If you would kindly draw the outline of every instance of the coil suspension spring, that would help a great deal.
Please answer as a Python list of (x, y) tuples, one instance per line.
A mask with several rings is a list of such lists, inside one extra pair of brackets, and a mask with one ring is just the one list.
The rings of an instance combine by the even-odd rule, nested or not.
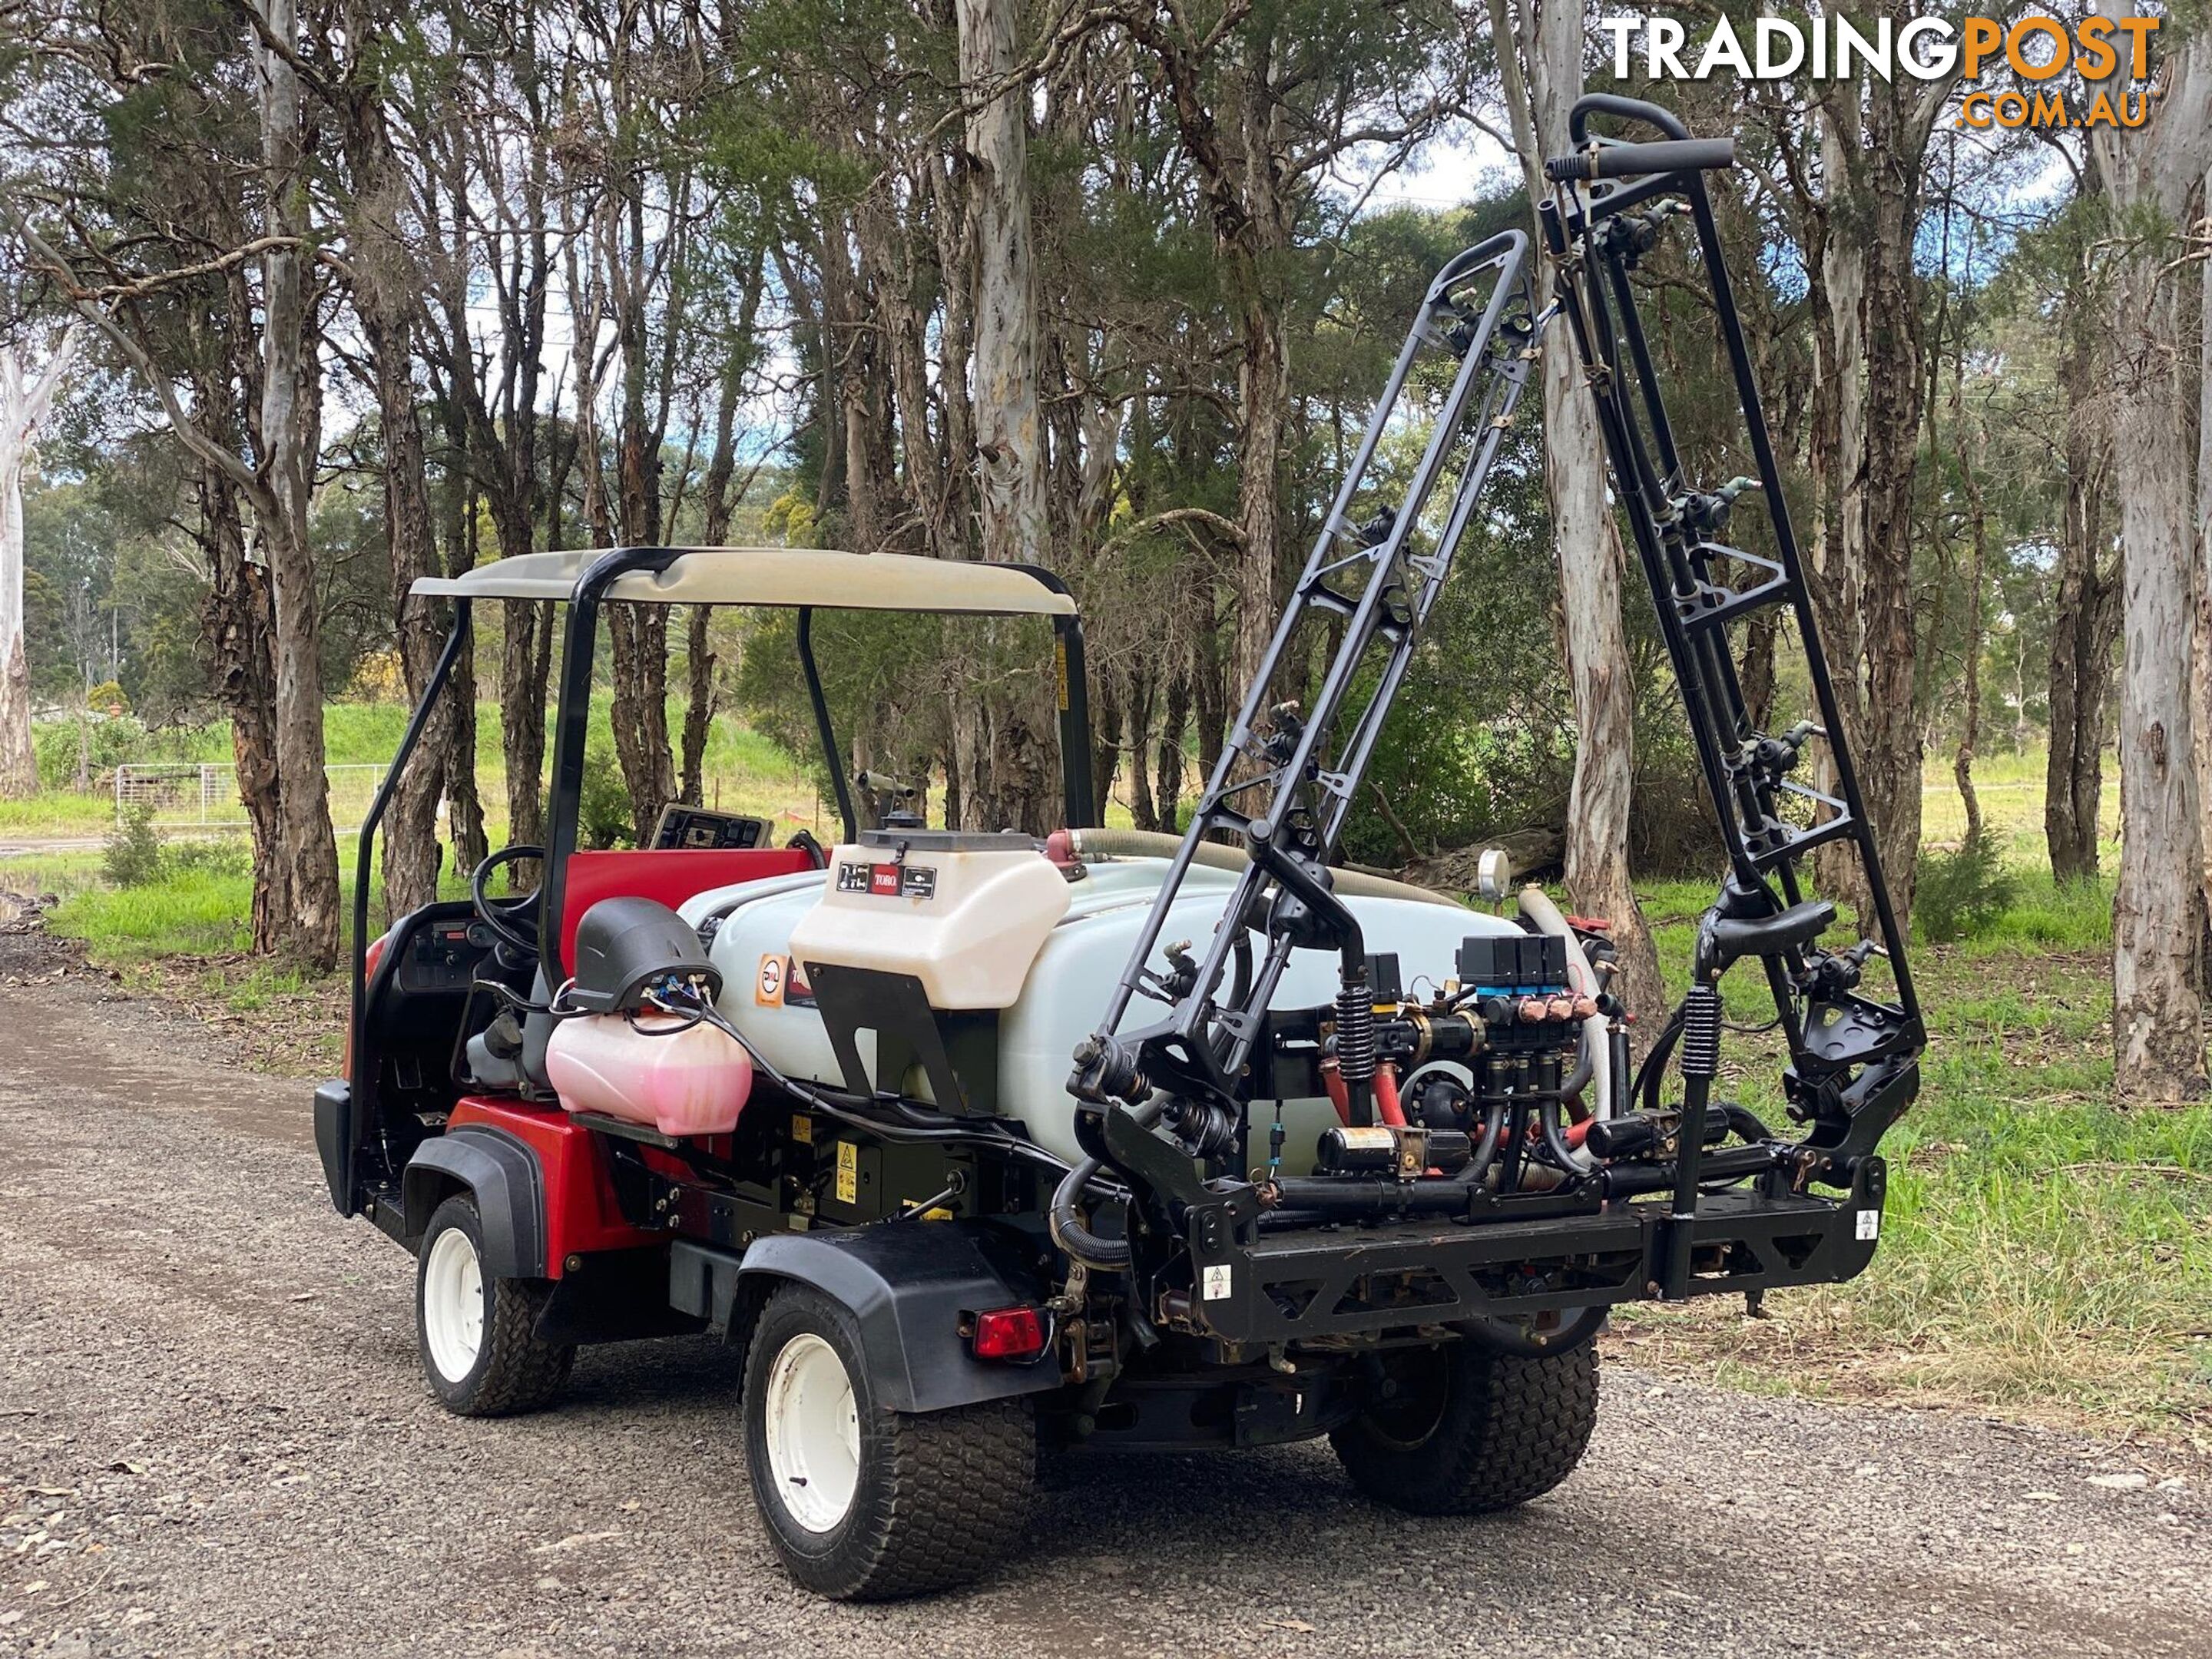
[(1346, 985), (1336, 996), (1336, 1035), (1337, 1057), (1340, 1075), (1348, 1085), (1371, 1081), (1376, 1072), (1376, 1044), (1371, 992), (1363, 975), (1359, 982)]
[(1691, 988), (1686, 999), (1680, 1043), (1680, 1067), (1684, 1077), (1713, 1078), (1718, 1075), (1722, 1026), (1720, 999), (1714, 986), (1700, 982)]

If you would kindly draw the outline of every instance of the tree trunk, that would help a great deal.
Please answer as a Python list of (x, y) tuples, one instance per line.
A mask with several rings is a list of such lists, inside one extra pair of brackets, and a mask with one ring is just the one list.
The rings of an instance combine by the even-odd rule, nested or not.
[(31, 720), (31, 696), (24, 628), (24, 528), (21, 479), (33, 445), (79, 339), (79, 325), (72, 321), (42, 369), (28, 376), (14, 347), (0, 344), (0, 798), (23, 798), (37, 792), (38, 780)]
[[(1866, 692), (1856, 760), (1868, 814), (1899, 927), (1908, 926), (1920, 840), (1923, 734), (1916, 695), (1916, 623), (1911, 572), (1913, 546), (1912, 507), (1919, 437), (1923, 362), (1918, 346), (1917, 295), (1911, 260), (1917, 213), (1917, 166), (1888, 165), (1873, 167), (1875, 227), (1868, 248), (1864, 308), (1866, 396), (1863, 478), (1866, 518), (1863, 593), (1865, 623)], [(1895, 124), (1879, 120), (1875, 130), (1885, 147), (1894, 141)], [(1879, 88), (1873, 94), (1874, 108), (1887, 111), (1894, 95)]]
[(2175, 410), (2180, 391), (2169, 347), (2182, 331), (2177, 283), (2158, 274), (2154, 252), (2130, 258), (2112, 319), (2122, 380), (2115, 399), (2114, 454), (2125, 556), (2122, 583), (2125, 667), (2119, 714), (2123, 843), (2114, 908), (2114, 1019), (2116, 1087), (2123, 1098), (2166, 1100), (2202, 1096), (2206, 1084), (2200, 975), (2204, 913), (2191, 674), (2195, 627), (2191, 461)]
[(2199, 34), (2166, 59), (2166, 88), (2144, 130), (2089, 134), (2088, 154), (2122, 228), (2111, 313), (2112, 454), (2124, 556), (2122, 589), (2124, 665), (2119, 715), (2123, 844), (2113, 911), (2115, 1089), (2121, 1099), (2199, 1098), (2207, 1086), (2201, 972), (2206, 918), (2196, 728), (2203, 712), (2193, 706), (2198, 489), (2196, 447), (2189, 441), (2185, 374), (2175, 343), (2188, 337), (2187, 291), (2173, 258), (2173, 234), (2212, 162), (2212, 45)]
[[(477, 714), (473, 632), (463, 643), (452, 670), (439, 718), (425, 741), (439, 744), (442, 757), (441, 776), (456, 865), (459, 872), (470, 872), (489, 854), (488, 834), (476, 775)], [(446, 537), (445, 568), (447, 576), (463, 575), (477, 563), (479, 502), (465, 422), (455, 427), (459, 445), (452, 482), (459, 498)]]
[[(2212, 253), (2212, 156), (2208, 156), (2196, 198), (2197, 252), (2193, 276), (2199, 291), (2199, 356), (2197, 365), (2197, 422), (2196, 562), (2197, 635), (2192, 659), (2192, 700), (2197, 720), (2194, 757), (2199, 799), (2199, 851), (2203, 862), (2201, 883), (2209, 906), (2212, 906), (2212, 260), (2202, 256)], [(2204, 114), (2212, 119), (2212, 106)]]
[[(352, 177), (349, 233), (355, 310), (362, 323), (378, 409), (390, 590), (404, 685), (410, 702), (420, 701), (434, 668), (444, 630), (434, 603), (411, 596), (412, 583), (435, 572), (434, 532), (422, 433), (414, 379), (415, 317), (424, 278), (398, 228), (405, 187), (384, 124), (381, 88), (371, 81), (356, 88), (344, 105), (344, 147)], [(437, 807), (447, 758), (444, 727), (453, 717), (449, 705), (434, 712), (430, 731), (409, 759), (384, 818), (383, 864), (386, 913), (394, 917), (416, 910), (436, 898), (438, 878)], [(356, 9), (349, 15), (349, 32), (358, 40), (366, 20)]]
[(1155, 779), (1152, 793), (1156, 817), (1152, 827), (1170, 833), (1181, 833), (1180, 806), (1187, 763), (1183, 746), (1192, 708), (1192, 674), (1187, 666), (1176, 668), (1170, 681), (1158, 738), (1154, 760)]
[(714, 680), (717, 660), (712, 650), (709, 632), (711, 606), (694, 605), (687, 619), (687, 704), (681, 738), (682, 755), (679, 799), (694, 805), (703, 804), (703, 763), (714, 710)]
[[(1555, 337), (1543, 352), (1546, 484), (1560, 570), (1565, 639), (1577, 725), (1577, 757), (1568, 808), (1565, 877), (1577, 910), (1607, 919), (1620, 964), (1621, 994), (1634, 1016), (1656, 1026), (1666, 1003), (1656, 955), (1631, 882), (1627, 851), (1632, 780), (1634, 701), (1621, 608), (1621, 576), (1626, 557), (1607, 495), (1595, 406), (1581, 389), (1579, 370), (1567, 341)], [(1542, 159), (1569, 151), (1568, 113), (1582, 90), (1583, 12), (1558, 0), (1517, 0), (1510, 25), (1505, 15), (1509, 0), (1490, 0), (1496, 39), (1517, 49), (1501, 52), (1516, 142), (1532, 200), (1542, 198)]]
[(247, 819), (252, 854), (251, 946), (256, 952), (273, 952), (283, 940), (292, 910), (291, 869), (283, 854), (283, 824), (275, 722), (276, 705), (272, 605), (264, 571), (247, 561), (236, 487), (212, 468), (202, 468), (195, 483), (201, 520), (196, 535), (208, 562), (210, 582), (202, 610), (213, 691), (231, 721), (235, 780)]
[[(280, 773), (283, 855), (291, 866), (291, 911), (286, 944), (305, 965), (327, 972), (340, 954), (340, 892), (325, 755), (317, 586), (307, 529), (317, 455), (320, 374), (301, 246), (310, 233), (307, 167), (302, 140), (300, 76), (286, 52), (256, 45), (261, 135), (270, 232), (298, 240), (263, 253), (262, 377), (258, 453), (259, 481), (271, 511), (257, 514), (257, 529), (269, 569), (275, 614), (276, 752)], [(255, 0), (270, 38), (289, 48), (298, 36), (295, 0)]]
[[(2098, 356), (2104, 329), (2081, 285), (2073, 284), (2063, 303), (2059, 380), (2069, 416), (2065, 441), (2066, 494), (2046, 684), (2050, 735), (2045, 809), (2045, 836), (2053, 877), (2061, 884), (2095, 879), (2100, 871), (2101, 770), (2119, 619), (2120, 572), (2103, 568), (2107, 540), (2106, 486), (2111, 464), (2108, 435), (2097, 429), (2090, 412), (2098, 387)], [(2085, 176), (2085, 188), (2096, 180), (2094, 172)]]
[(1966, 803), (1966, 845), (1972, 848), (1982, 842), (1982, 799), (1973, 792), (1973, 749), (1982, 738), (1982, 576), (1989, 553), (1989, 512), (1982, 505), (1982, 477), (1978, 470), (1980, 438), (1966, 430), (1966, 401), (1962, 383), (1966, 374), (1966, 343), (1960, 340), (1951, 364), (1951, 422), (1958, 446), (1958, 476), (1966, 495), (1966, 683), (1960, 692), (1965, 708), (1960, 711), (1958, 748), (1951, 756), (1951, 775), (1958, 782), (1959, 800)]
[[(1014, 76), (1021, 9), (1012, 0), (957, 0), (962, 81), (970, 97), (1004, 82), (1006, 89), (968, 114), (965, 137), (974, 164), (969, 200), (974, 247), (974, 381), (975, 449), (981, 556), (990, 562), (1049, 563), (1053, 547), (1047, 516), (1047, 445), (1040, 404), (1040, 341), (1034, 288), (1032, 215), (1027, 168), (1027, 88)], [(986, 830), (1012, 826), (1040, 834), (1055, 826), (1060, 814), (1048, 680), (1017, 673), (1004, 688), (969, 703), (976, 775), (962, 796), (963, 827)], [(1011, 652), (1018, 625), (993, 623), (987, 628), (988, 649), (994, 659)]]

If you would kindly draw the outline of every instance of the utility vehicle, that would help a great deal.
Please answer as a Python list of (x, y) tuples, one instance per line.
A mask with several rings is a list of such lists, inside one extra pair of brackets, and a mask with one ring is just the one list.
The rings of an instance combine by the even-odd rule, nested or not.
[[(757, 1507), (789, 1571), (824, 1595), (880, 1598), (958, 1583), (1016, 1548), (1039, 1449), (1250, 1447), (1326, 1436), (1358, 1491), (1401, 1510), (1455, 1515), (1515, 1504), (1554, 1487), (1583, 1455), (1598, 1402), (1595, 1334), (1615, 1304), (1849, 1279), (1875, 1250), (1885, 1195), (1880, 1138), (1915, 1095), (1923, 1026), (1847, 752), (1702, 178), (1732, 155), (1650, 105), (1585, 98), (1542, 216), (1558, 283), (1539, 311), (1524, 236), (1501, 234), (1455, 258), (1436, 278), (1183, 837), (1103, 830), (1092, 791), (1080, 617), (1067, 590), (1042, 569), (817, 551), (639, 547), (517, 556), (416, 589), (452, 601), (453, 635), (400, 746), (404, 764), (486, 599), (566, 605), (547, 844), (493, 853), (465, 902), (436, 902), (369, 938), (369, 872), (380, 796), (361, 839), (348, 1074), (318, 1089), (314, 1125), (332, 1199), (416, 1255), (422, 1364), (452, 1411), (486, 1416), (548, 1405), (581, 1344), (710, 1331), (743, 1353), (742, 1431)], [(1385, 718), (1553, 318), (1580, 356), (1728, 854), (1684, 1003), (1634, 1055), (1602, 921), (1569, 916), (1490, 861), (1484, 908), (1340, 867), (1338, 841)], [(580, 850), (577, 825), (599, 617), (611, 605), (793, 606), (798, 657), (836, 786), (837, 844), (775, 844), (769, 823), (672, 802), (646, 848)], [(1066, 826), (1047, 839), (926, 829), (895, 786), (868, 780), (880, 824), (860, 824), (811, 650), (814, 613), (837, 608), (1047, 618), (1055, 630)], [(1703, 486), (1686, 477), (1638, 314), (1637, 261), (1684, 217), (1705, 277), (1755, 476)], [(1787, 1046), (1787, 1133), (1716, 1097), (1723, 973), (1756, 962)], [(1792, 619), (1810, 671), (1814, 718), (1776, 737), (1753, 729), (1735, 676), (1729, 630), (1764, 609)], [(1856, 849), (1875, 938), (1825, 950), (1835, 909), (1804, 890), (1799, 861), (1820, 844)], [(1592, 138), (1596, 115), (1657, 127), (1656, 143)], [(1394, 422), (1426, 439), (1410, 469), (1379, 441)], [(1794, 775), (1825, 727), (1827, 787)], [(541, 870), (534, 893), (495, 892), (502, 867)], [(1723, 538), (1745, 495), (1764, 512), (1737, 545)], [(1875, 953), (1888, 957), (1885, 994), (1859, 985)], [(1541, 615), (1549, 579), (1532, 562), (1529, 612)]]

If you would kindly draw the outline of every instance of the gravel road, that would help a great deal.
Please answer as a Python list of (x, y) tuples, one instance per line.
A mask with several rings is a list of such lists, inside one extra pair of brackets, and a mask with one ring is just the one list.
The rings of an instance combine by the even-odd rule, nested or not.
[(2212, 1553), (2212, 1510), (2203, 1476), (2127, 1450), (1962, 1417), (1759, 1400), (1610, 1368), (1602, 1425), (1583, 1468), (1554, 1494), (1507, 1518), (1413, 1521), (1358, 1500), (1322, 1447), (1224, 1457), (1107, 1460), (1040, 1500), (1033, 1551), (971, 1593), (881, 1609), (817, 1603), (781, 1577), (750, 1510), (728, 1358), (708, 1340), (586, 1351), (567, 1404), (532, 1419), (465, 1423), (441, 1413), (418, 1378), (407, 1260), (378, 1235), (331, 1212), (308, 1138), (305, 1088), (233, 1069), (196, 1028), (56, 965), (36, 939), (0, 938), (0, 1653), (508, 1656), (754, 1654), (1632, 1654), (1641, 1655), (2212, 1654), (2203, 1599)]

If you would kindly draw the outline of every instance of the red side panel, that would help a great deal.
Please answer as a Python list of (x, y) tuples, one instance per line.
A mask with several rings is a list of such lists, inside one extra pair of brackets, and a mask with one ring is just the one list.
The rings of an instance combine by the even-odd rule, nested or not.
[(569, 1255), (665, 1243), (665, 1235), (630, 1227), (620, 1217), (603, 1144), (589, 1131), (578, 1127), (560, 1108), (501, 1098), (470, 1097), (462, 1098), (451, 1111), (449, 1128), (472, 1122), (503, 1129), (522, 1141), (538, 1156), (546, 1191), (547, 1272), (550, 1278), (561, 1278)]
[[(366, 949), (362, 978), (363, 986), (373, 981), (381, 959), (391, 940), (392, 933), (388, 932), (369, 943)], [(349, 1080), (353, 1078), (353, 1059), (356, 1034), (351, 1011), (349, 1008), (347, 1030), (343, 1048), (340, 1076)]]
[(593, 903), (610, 896), (644, 896), (674, 908), (701, 893), (726, 885), (812, 871), (816, 867), (810, 854), (803, 849), (763, 849), (580, 851), (571, 854), (567, 863), (559, 951), (561, 963), (572, 965), (577, 926)]

